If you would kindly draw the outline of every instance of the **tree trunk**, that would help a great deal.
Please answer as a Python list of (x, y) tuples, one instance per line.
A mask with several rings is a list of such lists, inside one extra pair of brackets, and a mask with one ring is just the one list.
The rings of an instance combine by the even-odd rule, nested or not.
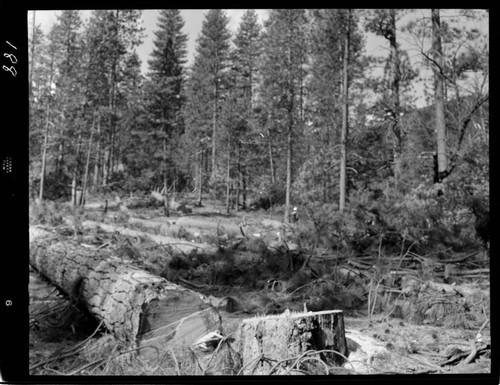
[(162, 123), (163, 145), (163, 186), (165, 196), (164, 203), (164, 214), (166, 217), (170, 216), (169, 198), (168, 194), (167, 171), (167, 135), (165, 127), (165, 114), (162, 109)]
[(341, 143), (340, 181), (340, 190), (339, 211), (343, 212), (345, 206), (347, 191), (347, 176), (346, 172), (347, 156), (348, 126), (348, 111), (349, 103), (348, 99), (349, 79), (348, 75), (350, 43), (350, 35), (351, 11), (349, 8), (348, 13), (348, 22), (346, 31), (344, 52), (343, 75), (343, 94), (344, 99), (342, 120)]
[(271, 134), (269, 128), (269, 126), (267, 126), (268, 145), (269, 155), (270, 166), (271, 182), (273, 185), (275, 182), (275, 172), (273, 154), (272, 147)]
[(240, 195), (242, 179), (241, 164), (241, 144), (238, 140), (237, 151), (237, 173), (238, 173), (236, 185), (236, 210), (238, 213), (239, 209)]
[(198, 193), (197, 204), (200, 208), (202, 205), (202, 190), (203, 182), (202, 184), (203, 172), (203, 155), (204, 151), (202, 148), (199, 153), (199, 158), (198, 177)]
[(230, 136), (228, 132), (227, 147), (227, 154), (226, 175), (226, 212), (229, 213), (230, 211), (230, 197), (231, 193), (230, 180), (230, 149), (231, 151), (230, 146), (231, 142), (230, 141)]
[[(200, 294), (184, 288), (134, 266), (132, 260), (123, 259), (103, 250), (89, 249), (71, 241), (59, 241), (51, 233), (35, 228), (30, 228), (30, 265), (97, 319), (102, 320), (107, 329), (120, 340), (134, 347), (154, 346), (164, 350), (166, 343), (171, 349), (191, 345), (204, 335), (221, 327), (220, 317), (215, 309), (204, 303)], [(152, 349), (142, 349), (141, 353), (150, 353)]]
[[(237, 349), (240, 353), (245, 375), (283, 374), (292, 367), (298, 356), (310, 350), (334, 350), (346, 357), (348, 354), (344, 328), (343, 313), (339, 310), (302, 313), (284, 313), (280, 315), (257, 317), (243, 320), (237, 331)], [(340, 365), (345, 361), (342, 357), (333, 353), (325, 353), (315, 356), (331, 364)], [(271, 373), (272, 363), (279, 362), (286, 359), (291, 359), (279, 366)], [(267, 360), (258, 360), (259, 356), (264, 356)]]
[(401, 109), (400, 104), (400, 84), (401, 80), (400, 63), (400, 59), (397, 41), (396, 16), (396, 9), (389, 9), (389, 15), (390, 31), (388, 40), (390, 44), (391, 70), (391, 108), (394, 115), (394, 120), (391, 125), (394, 137), (393, 154), (393, 171), (396, 189), (402, 172), (401, 167), (402, 139), (402, 133), (399, 122), (399, 117)]
[[(292, 152), (293, 130), (293, 118), (290, 114), (290, 121), (288, 130), (287, 141), (287, 160), (286, 183), (285, 205), (284, 216), (284, 222), (289, 224), (290, 209), (291, 189), (292, 163), (291, 165), (292, 159)], [(289, 114), (293, 113), (290, 110)]]
[(216, 175), (216, 151), (217, 119), (218, 97), (218, 91), (217, 78), (215, 75), (214, 96), (213, 116), (212, 129), (212, 155), (211, 164), (212, 162), (211, 178), (214, 179)]
[(86, 163), (85, 168), (85, 172), (83, 182), (82, 197), (84, 203), (85, 201), (86, 189), (88, 176), (90, 161), (92, 145), (93, 133), (94, 133), (95, 117), (95, 112), (94, 110), (92, 125), (91, 130), (91, 134), (89, 140), (89, 147), (88, 149)]
[(43, 194), (45, 174), (46, 159), (48, 143), (49, 130), (50, 118), (50, 100), (48, 100), (47, 105), (47, 111), (46, 122), (45, 133), (44, 144), (43, 148), (42, 161), (40, 177), (40, 181), (39, 198), (41, 202), (43, 199)]
[(34, 9), (33, 13), (32, 22), (32, 36), (31, 57), (31, 61), (29, 71), (29, 93), (30, 99), (33, 95), (33, 81), (32, 81), (35, 62), (35, 28), (36, 30), (35, 21), (35, 16), (36, 12)]
[(247, 207), (247, 189), (248, 181), (247, 183), (248, 177), (246, 173), (246, 168), (244, 165), (243, 170), (243, 175), (242, 179), (243, 185), (243, 209), (246, 209)]
[(78, 188), (79, 190), (78, 182), (80, 174), (80, 159), (81, 137), (81, 128), (79, 131), (76, 151), (75, 160), (75, 169), (73, 175), (72, 190), (73, 188), (72, 195), (72, 204), (73, 206), (77, 206), (81, 204), (81, 195), (78, 195)]
[(95, 193), (98, 186), (99, 180), (100, 166), (102, 157), (101, 152), (101, 147), (100, 143), (101, 139), (100, 135), (101, 131), (100, 124), (100, 115), (99, 113), (99, 118), (97, 122), (97, 137), (96, 142), (97, 140), (96, 147), (96, 159), (94, 168), (93, 183), (92, 189)]
[(178, 167), (174, 166), (174, 173), (173, 190), (173, 201), (177, 200), (176, 199), (177, 189), (178, 173), (177, 168)]
[(440, 18), (440, 14), (438, 9), (432, 9), (432, 43), (434, 62), (433, 68), (434, 76), (435, 106), (437, 145), (437, 156), (438, 168), (437, 183), (440, 183), (446, 177), (446, 173), (448, 168), (446, 138), (446, 134), (444, 101), (444, 79), (442, 71), (444, 70)]
[(107, 185), (108, 177), (108, 166), (110, 153), (109, 146), (103, 151), (103, 153), (101, 166), (102, 172), (101, 171), (102, 178), (101, 182), (102, 187)]
[(61, 120), (58, 131), (59, 131), (57, 141), (58, 139), (57, 150), (57, 154), (55, 158), (55, 176), (57, 180), (60, 180), (63, 166), (64, 158), (64, 130), (63, 128), (66, 123), (65, 112), (63, 107), (61, 114)]

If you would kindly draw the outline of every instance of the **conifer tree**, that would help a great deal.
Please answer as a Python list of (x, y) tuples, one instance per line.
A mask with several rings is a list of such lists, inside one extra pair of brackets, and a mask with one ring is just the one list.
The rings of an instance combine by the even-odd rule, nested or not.
[(83, 90), (84, 89), (82, 56), (83, 52), (83, 41), (81, 32), (82, 22), (79, 11), (73, 10), (64, 10), (58, 15), (56, 24), (53, 26), (53, 30), (51, 36), (58, 52), (58, 58), (56, 62), (57, 74), (57, 85), (58, 109), (60, 120), (57, 126), (59, 130), (56, 140), (57, 150), (57, 155), (55, 161), (55, 178), (65, 184), (63, 176), (65, 159), (68, 151), (67, 146), (71, 150), (71, 146), (66, 145), (68, 142), (67, 138), (72, 137), (72, 133), (69, 128), (76, 125), (75, 121), (81, 111), (81, 104), (85, 97)]
[[(183, 122), (182, 117), (184, 70), (182, 66), (186, 63), (187, 43), (187, 35), (182, 32), (184, 21), (178, 9), (160, 10), (158, 28), (155, 34), (154, 49), (148, 62), (150, 70), (150, 81), (148, 85), (148, 94), (150, 98), (150, 106), (152, 125), (160, 133), (157, 137), (162, 147), (158, 153), (162, 153), (162, 176), (165, 193), (168, 191), (167, 180), (173, 171), (169, 164), (173, 163), (173, 152), (183, 131)], [(165, 209), (168, 214), (168, 205)]]
[(229, 21), (224, 11), (219, 9), (210, 9), (206, 15), (205, 19), (202, 24), (201, 32), (197, 40), (196, 54), (197, 56), (193, 68), (193, 73), (206, 78), (205, 87), (209, 87), (209, 93), (210, 105), (212, 110), (211, 119), (212, 132), (211, 135), (211, 176), (213, 180), (216, 176), (217, 170), (217, 153), (219, 129), (219, 117), (221, 105), (221, 101), (226, 91), (227, 74), (230, 64), (230, 41), (231, 35), (227, 25)]
[(281, 141), (287, 144), (284, 146), (285, 158), (285, 205), (284, 220), (288, 223), (291, 198), (292, 169), (293, 147), (298, 129), (302, 124), (303, 83), (306, 74), (304, 70), (307, 56), (307, 48), (305, 30), (307, 20), (305, 10), (301, 9), (277, 9), (271, 11), (265, 26), (266, 28), (264, 42), (263, 84), (262, 91), (264, 102), (271, 110), (275, 118), (272, 124), (274, 129), (282, 132)]
[(236, 137), (236, 166), (237, 170), (236, 193), (236, 207), (238, 211), (240, 199), (240, 191), (243, 190), (243, 208), (246, 208), (246, 187), (248, 184), (247, 159), (251, 157), (250, 147), (245, 144), (249, 143), (250, 137), (257, 137), (259, 134), (255, 130), (256, 124), (255, 119), (255, 115), (253, 107), (256, 106), (257, 94), (257, 88), (259, 73), (259, 62), (262, 52), (262, 32), (255, 10), (251, 9), (243, 14), (239, 27), (234, 40), (235, 48), (233, 52), (232, 66), (234, 79), (234, 88), (233, 92), (236, 96), (236, 113), (239, 118), (239, 130), (235, 133)]
[(93, 179), (102, 181), (102, 185), (106, 185), (119, 164), (118, 154), (120, 153), (118, 146), (119, 140), (119, 103), (121, 82), (123, 78), (124, 63), (128, 56), (142, 41), (142, 29), (140, 25), (141, 11), (135, 10), (95, 10), (92, 14), (86, 29), (86, 40), (88, 60), (87, 79), (87, 95), (90, 105), (107, 106), (102, 114), (101, 125), (97, 145), (99, 149), (97, 164), (98, 174)]

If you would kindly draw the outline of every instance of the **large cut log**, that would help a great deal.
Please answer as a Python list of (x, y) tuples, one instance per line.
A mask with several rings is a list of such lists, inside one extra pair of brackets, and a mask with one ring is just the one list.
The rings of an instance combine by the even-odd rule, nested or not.
[[(116, 257), (109, 251), (93, 249), (68, 240), (61, 240), (56, 236), (44, 230), (30, 227), (30, 265), (62, 291), (70, 296), (96, 318), (103, 321), (105, 326), (120, 340), (134, 347), (154, 346), (165, 350), (166, 346), (173, 349), (189, 346), (208, 333), (221, 328), (221, 320), (217, 311), (205, 302), (200, 294), (169, 282), (165, 279), (147, 272), (135, 266), (133, 261)], [(144, 349), (150, 351), (155, 349)]]
[(322, 360), (335, 365), (341, 365), (348, 353), (344, 327), (343, 312), (339, 310), (328, 311), (295, 313), (287, 311), (281, 315), (257, 317), (243, 320), (237, 331), (237, 344), (242, 360), (243, 374), (281, 374), (285, 371), (292, 368), (298, 357), (309, 351), (333, 350), (339, 353), (325, 352), (318, 355)]
[(159, 235), (151, 234), (137, 230), (129, 229), (125, 227), (86, 220), (82, 222), (82, 227), (92, 229), (97, 228), (101, 228), (103, 231), (113, 233), (119, 232), (121, 234), (132, 237), (139, 237), (144, 236), (159, 244), (170, 246), (174, 254), (177, 250), (179, 253), (190, 254), (194, 254), (215, 255), (219, 248), (213, 245), (191, 242), (181, 239)]

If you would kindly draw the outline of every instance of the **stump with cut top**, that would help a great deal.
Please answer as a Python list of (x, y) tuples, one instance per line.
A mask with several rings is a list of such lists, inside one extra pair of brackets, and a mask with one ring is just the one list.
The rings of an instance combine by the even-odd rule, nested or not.
[(238, 347), (242, 359), (243, 373), (247, 375), (270, 374), (277, 374), (289, 372), (295, 364), (296, 370), (297, 359), (309, 351), (323, 351), (314, 357), (334, 366), (340, 366), (348, 354), (344, 328), (343, 313), (340, 309), (331, 311), (309, 312), (296, 313), (287, 311), (280, 315), (255, 317), (244, 320), (237, 331)]

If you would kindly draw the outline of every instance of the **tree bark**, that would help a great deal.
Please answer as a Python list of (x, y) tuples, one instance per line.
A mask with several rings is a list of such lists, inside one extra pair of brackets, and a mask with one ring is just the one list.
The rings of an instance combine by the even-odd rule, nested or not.
[(444, 78), (443, 73), (444, 69), (440, 18), (440, 13), (438, 9), (432, 9), (432, 45), (434, 62), (433, 69), (434, 75), (435, 107), (437, 146), (437, 150), (438, 174), (436, 180), (438, 184), (446, 177), (446, 173), (448, 168), (446, 138), (446, 134), (444, 101)]
[(290, 210), (291, 190), (292, 164), (292, 156), (293, 126), (293, 122), (292, 111), (290, 111), (290, 121), (288, 130), (287, 141), (287, 158), (286, 181), (286, 190), (285, 199), (284, 222), (289, 223)]
[(169, 218), (170, 212), (168, 190), (168, 185), (167, 180), (168, 176), (167, 157), (167, 134), (165, 126), (165, 114), (162, 109), (162, 123), (163, 145), (163, 176), (164, 202), (164, 215)]
[(242, 174), (243, 174), (242, 180), (243, 186), (243, 209), (246, 209), (247, 207), (247, 184), (248, 177), (246, 173), (246, 168), (244, 165)]
[[(290, 369), (297, 357), (309, 350), (335, 350), (344, 356), (348, 355), (342, 311), (338, 310), (316, 312), (283, 314), (274, 316), (257, 317), (244, 320), (237, 330), (237, 349), (240, 353), (245, 375), (258, 374), (281, 374), (276, 371), (270, 373), (272, 367), (270, 360), (279, 361), (286, 359), (292, 359), (276, 369)], [(320, 357), (327, 362), (339, 365), (344, 361), (342, 357), (333, 353), (324, 353)], [(257, 361), (259, 356), (263, 356), (269, 360), (265, 360)]]
[(198, 191), (197, 204), (200, 208), (202, 205), (202, 190), (203, 182), (202, 184), (203, 172), (203, 154), (205, 150), (201, 149), (199, 153), (198, 172)]
[(93, 185), (92, 188), (93, 192), (96, 192), (98, 186), (99, 180), (99, 175), (101, 171), (102, 158), (101, 143), (101, 135), (100, 118), (99, 118), (97, 123), (96, 148), (96, 159), (94, 169), (93, 181)]
[(33, 94), (33, 81), (32, 81), (35, 62), (35, 45), (36, 47), (35, 40), (35, 32), (36, 28), (35, 23), (35, 17), (36, 11), (34, 10), (33, 9), (32, 26), (31, 57), (31, 59), (29, 71), (29, 91), (30, 101)]
[[(172, 283), (158, 276), (149, 273), (133, 265), (133, 261), (116, 257), (110, 252), (86, 248), (72, 241), (59, 241), (57, 237), (46, 231), (30, 227), (30, 265), (95, 317), (103, 321), (106, 328), (120, 340), (134, 347), (155, 346), (165, 350), (165, 344), (174, 349), (191, 345), (204, 335), (221, 327), (220, 317), (215, 309), (205, 303), (200, 294)], [(140, 349), (146, 354), (153, 349)]]
[(81, 160), (80, 162), (81, 139), (81, 128), (79, 131), (75, 159), (75, 168), (73, 173), (72, 192), (72, 206), (78, 206), (84, 203), (81, 200), (82, 194), (78, 195), (79, 185), (78, 187), (78, 182), (80, 174), (80, 166)]
[(236, 185), (236, 210), (238, 213), (239, 209), (241, 191), (242, 178), (241, 163), (241, 144), (239, 140), (238, 139), (237, 150), (237, 173), (238, 173)]
[(345, 38), (344, 58), (343, 69), (343, 95), (344, 99), (342, 120), (341, 143), (340, 181), (340, 188), (339, 211), (343, 212), (345, 206), (347, 191), (347, 176), (346, 172), (347, 156), (348, 126), (348, 110), (349, 104), (348, 99), (349, 79), (348, 74), (349, 62), (350, 40), (350, 35), (351, 11), (349, 8), (348, 13), (348, 19)]
[(400, 104), (400, 85), (401, 79), (400, 62), (400, 58), (397, 41), (396, 16), (396, 9), (389, 9), (389, 25), (388, 38), (390, 46), (391, 68), (391, 107), (394, 119), (391, 123), (392, 131), (395, 139), (393, 147), (393, 171), (396, 188), (397, 188), (402, 172), (401, 167), (402, 139), (402, 133), (399, 121), (399, 117), (401, 109)]
[(82, 205), (84, 205), (86, 193), (86, 189), (90, 162), (91, 153), (93, 136), (94, 131), (95, 119), (95, 109), (94, 111), (92, 125), (91, 130), (91, 134), (89, 140), (89, 146), (87, 154), (87, 158), (86, 161), (84, 179), (83, 178), (82, 198), (83, 201)]
[(46, 158), (48, 143), (49, 130), (50, 118), (50, 98), (47, 103), (47, 111), (46, 122), (45, 133), (44, 144), (43, 148), (42, 161), (40, 177), (40, 181), (39, 198), (41, 202), (43, 199), (43, 195), (45, 175)]
[(275, 171), (273, 153), (272, 147), (271, 134), (268, 126), (267, 125), (268, 148), (269, 154), (270, 169), (271, 179), (271, 183), (274, 184), (275, 182)]
[(226, 213), (228, 213), (229, 215), (230, 209), (231, 191), (230, 180), (231, 182), (230, 173), (230, 165), (231, 159), (230, 155), (231, 147), (231, 141), (230, 134), (228, 131), (227, 146), (227, 152), (226, 173)]
[(214, 104), (213, 108), (212, 137), (212, 155), (211, 164), (212, 162), (211, 178), (214, 179), (216, 175), (216, 147), (217, 141), (216, 143), (217, 127), (217, 120), (218, 98), (218, 91), (217, 76), (215, 76), (214, 91)]

